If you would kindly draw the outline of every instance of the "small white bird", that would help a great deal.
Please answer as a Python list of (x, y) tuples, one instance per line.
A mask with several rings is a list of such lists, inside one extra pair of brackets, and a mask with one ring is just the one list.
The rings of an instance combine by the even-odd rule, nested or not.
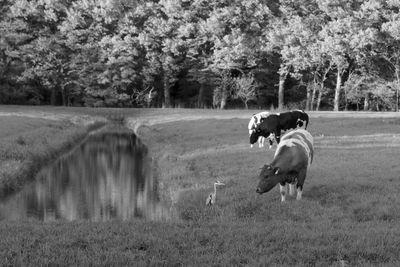
[(216, 181), (214, 184), (214, 191), (208, 195), (207, 199), (206, 200), (206, 204), (207, 206), (211, 206), (211, 205), (215, 204), (216, 200), (216, 193), (217, 191), (216, 186), (219, 185), (224, 185), (226, 184), (219, 182), (221, 181)]

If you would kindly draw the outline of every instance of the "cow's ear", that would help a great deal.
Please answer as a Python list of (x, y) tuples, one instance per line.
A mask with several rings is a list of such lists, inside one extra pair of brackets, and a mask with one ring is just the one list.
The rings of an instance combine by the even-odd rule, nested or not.
[(278, 167), (274, 169), (275, 173), (275, 175), (278, 175), (280, 172), (280, 168)]

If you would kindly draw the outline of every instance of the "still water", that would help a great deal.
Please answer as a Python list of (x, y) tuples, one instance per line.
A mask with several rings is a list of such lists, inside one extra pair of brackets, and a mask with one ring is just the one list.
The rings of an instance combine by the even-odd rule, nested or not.
[(0, 200), (0, 220), (8, 219), (15, 220), (34, 218), (45, 221), (49, 221), (58, 219), (71, 221), (76, 220), (105, 221), (113, 219), (129, 220), (135, 217), (142, 217), (150, 219), (161, 219), (168, 215), (158, 197), (157, 182), (151, 170), (152, 163), (146, 147), (135, 135), (128, 133), (113, 133), (111, 134), (101, 134), (89, 136), (87, 140), (72, 151), (59, 159), (53, 164), (43, 169), (37, 176), (34, 182), (27, 184), (23, 190), (8, 198)]

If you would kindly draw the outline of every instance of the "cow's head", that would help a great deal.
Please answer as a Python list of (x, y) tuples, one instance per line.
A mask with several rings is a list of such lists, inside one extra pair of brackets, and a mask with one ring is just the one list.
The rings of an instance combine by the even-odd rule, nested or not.
[(257, 126), (257, 129), (256, 127), (250, 135), (250, 144), (252, 144), (256, 143), (258, 139), (261, 135), (261, 131)]
[(280, 182), (284, 176), (280, 174), (280, 170), (278, 167), (274, 167), (270, 165), (264, 165), (261, 169), (261, 171), (259, 177), (259, 183), (256, 190), (257, 193), (261, 194), (265, 193), (269, 191)]
[(303, 122), (302, 120), (298, 119), (297, 121), (297, 125), (298, 127), (302, 127), (304, 123)]
[(303, 110), (301, 114), (300, 114), (298, 119), (297, 120), (297, 124), (300, 128), (301, 127), (305, 124), (305, 130), (307, 127), (309, 122), (309, 118), (307, 114), (306, 114)]

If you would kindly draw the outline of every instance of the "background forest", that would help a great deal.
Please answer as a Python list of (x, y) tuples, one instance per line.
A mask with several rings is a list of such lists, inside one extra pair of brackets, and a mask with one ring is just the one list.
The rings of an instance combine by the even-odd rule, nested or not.
[(125, 107), (250, 108), (301, 108), (311, 110), (398, 110), (398, 93), (400, 85), (400, 2), (393, 0), (245, 0), (155, 0), (151, 1), (105, 0), (0, 0), (0, 104), (11, 104)]

